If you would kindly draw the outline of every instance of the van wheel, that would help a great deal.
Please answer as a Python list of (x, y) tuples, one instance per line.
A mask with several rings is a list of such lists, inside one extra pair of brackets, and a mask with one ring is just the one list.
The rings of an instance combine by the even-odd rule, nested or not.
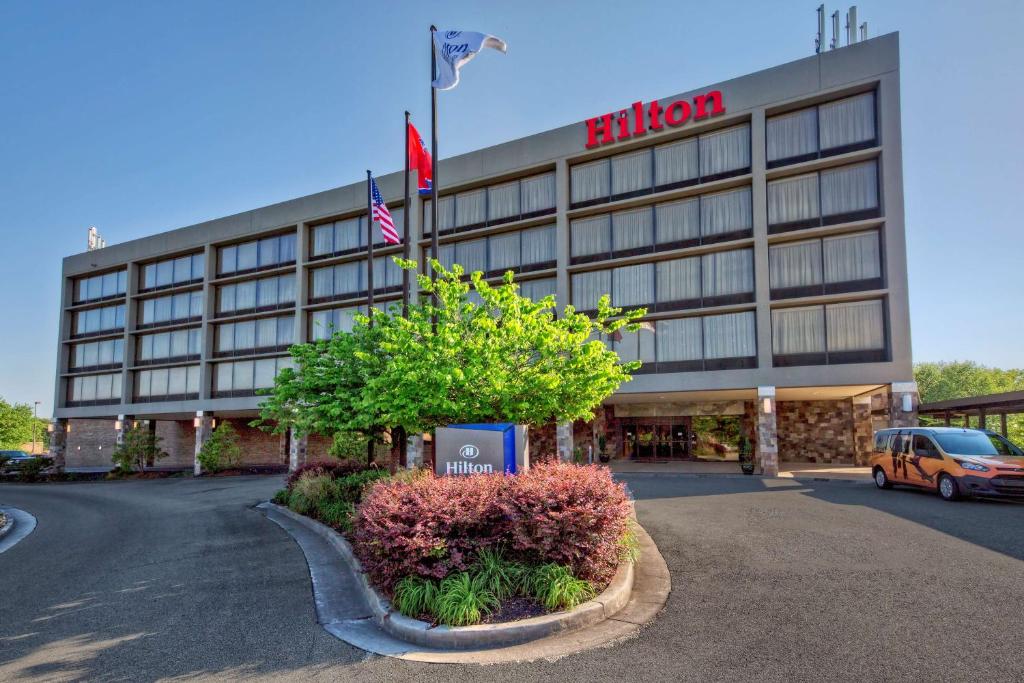
[(941, 497), (947, 501), (955, 501), (960, 499), (959, 487), (956, 481), (950, 475), (944, 474), (940, 476), (938, 484), (938, 490)]
[(877, 487), (880, 489), (892, 489), (892, 484), (889, 480), (883, 468), (879, 467), (876, 467), (873, 473), (873, 477)]

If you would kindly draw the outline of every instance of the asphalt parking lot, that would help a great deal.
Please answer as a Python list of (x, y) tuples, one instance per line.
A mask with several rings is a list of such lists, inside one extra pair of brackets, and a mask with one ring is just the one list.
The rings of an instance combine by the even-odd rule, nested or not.
[(39, 520), (35, 532), (0, 556), (0, 680), (306, 680), (645, 680), (1021, 680), (1024, 671), (1019, 642), (1024, 589), (1024, 504), (973, 501), (951, 504), (915, 491), (878, 491), (864, 484), (671, 475), (623, 474), (636, 498), (639, 519), (656, 541), (672, 572), (673, 592), (661, 617), (627, 642), (554, 661), (485, 667), (417, 664), (369, 655), (336, 640), (316, 624), (307, 570), (301, 551), (282, 530), (251, 508), (280, 486), (280, 478), (254, 477), (44, 485), (0, 485), (0, 503), (29, 511)]

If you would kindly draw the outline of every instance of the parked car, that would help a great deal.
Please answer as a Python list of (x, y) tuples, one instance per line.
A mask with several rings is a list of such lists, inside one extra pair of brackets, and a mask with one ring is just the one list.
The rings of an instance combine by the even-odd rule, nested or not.
[(908, 485), (935, 491), (944, 499), (950, 501), (969, 496), (1005, 496), (1024, 497), (1024, 451), (1004, 437), (991, 431), (959, 428), (922, 428), (885, 429), (876, 432), (870, 464), (875, 484), (882, 489), (889, 489), (895, 484)]
[(16, 472), (20, 470), (28, 463), (39, 459), (44, 461), (43, 469), (48, 468), (51, 464), (49, 456), (42, 455), (38, 456), (34, 456), (26, 452), (18, 450), (0, 450), (0, 473), (7, 473)]

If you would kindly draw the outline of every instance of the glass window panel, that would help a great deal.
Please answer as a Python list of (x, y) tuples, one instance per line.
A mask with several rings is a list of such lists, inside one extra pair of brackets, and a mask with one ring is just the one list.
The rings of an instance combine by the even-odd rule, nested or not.
[(271, 358), (269, 359), (260, 359), (255, 362), (255, 388), (266, 388), (273, 387), (276, 373), (276, 359)]
[(329, 254), (333, 252), (333, 235), (334, 223), (317, 226), (313, 228), (313, 236), (312, 255), (317, 256)]
[(295, 261), (296, 255), (296, 236), (293, 232), (276, 238), (278, 241), (278, 263), (289, 263)]
[(191, 318), (203, 317), (204, 312), (204, 299), (202, 290), (189, 293), (189, 314)]
[(520, 265), (520, 246), (521, 232), (516, 232), (491, 236), (488, 240), (489, 264), (489, 270), (502, 270), (515, 268)]
[(152, 396), (166, 396), (168, 393), (168, 370), (165, 368), (151, 371), (151, 386), (150, 388)]
[(215, 384), (214, 391), (221, 392), (231, 391), (233, 378), (232, 373), (233, 368), (231, 363), (222, 363), (215, 366), (214, 378)]
[[(448, 196), (439, 198), (438, 209), (438, 221), (440, 225), (440, 231), (450, 230), (455, 224), (455, 208), (454, 197), (450, 195)], [(431, 233), (432, 219), (431, 202), (428, 200), (424, 202), (424, 234)]]
[(814, 107), (769, 118), (766, 123), (766, 149), (768, 162), (777, 161), (810, 154), (814, 154), (818, 151), (817, 110)]
[(822, 214), (826, 216), (878, 208), (877, 168), (875, 160), (864, 163), (822, 171), (820, 175)]
[(650, 207), (612, 213), (612, 240), (613, 250), (617, 252), (645, 247), (652, 246), (654, 238), (653, 227), (653, 213)]
[(258, 262), (259, 266), (265, 266), (277, 264), (280, 260), (279, 237), (271, 237), (259, 240), (258, 245)]
[(192, 279), (201, 279), (205, 277), (205, 253), (196, 253), (191, 256), (191, 269)]
[(187, 383), (186, 390), (188, 394), (198, 394), (200, 390), (200, 367), (197, 365), (187, 366)]
[(518, 216), (520, 212), (520, 184), (518, 180), (489, 187), (487, 191), (487, 202), (488, 220), (498, 220), (511, 217)]
[(294, 331), (295, 327), (294, 316), (277, 317), (277, 325), (276, 340), (278, 345), (289, 345), (293, 343), (294, 337)]
[(818, 186), (818, 174), (809, 174), (768, 182), (767, 187), (768, 215), (769, 224), (773, 225), (817, 218), (820, 214)]
[(733, 171), (737, 171), (750, 167), (750, 143), (749, 126), (747, 124), (700, 136), (699, 140), (700, 148), (700, 160), (701, 176), (705, 177)]
[(586, 256), (600, 254), (606, 254), (610, 255), (612, 242), (611, 237), (611, 219), (608, 214), (573, 220), (571, 226), (572, 256)]
[(825, 104), (819, 107), (820, 129), (820, 146), (823, 151), (854, 144), (875, 140), (875, 106), (873, 93), (864, 94)]
[(120, 329), (124, 328), (125, 324), (125, 305), (122, 304), (114, 307), (115, 317), (115, 328)]
[(522, 231), (522, 242), (521, 249), (523, 265), (530, 265), (555, 261), (557, 259), (556, 226), (543, 226)]
[(253, 387), (253, 378), (254, 364), (252, 360), (233, 363), (232, 374), (232, 384), (234, 390), (251, 390)]
[(342, 264), (335, 267), (334, 280), (334, 295), (340, 295), (353, 294), (357, 292), (365, 290), (366, 270), (366, 265), (365, 261), (361, 261)]
[(234, 246), (220, 248), (220, 264), (219, 273), (231, 273), (237, 271), (237, 247)]
[(234, 338), (234, 331), (235, 325), (231, 323), (219, 325), (217, 328), (216, 341), (217, 345), (216, 350), (219, 352), (233, 351), (235, 349)]
[(164, 359), (170, 357), (170, 335), (167, 333), (159, 333), (161, 334), (152, 335), (153, 351), (153, 355), (154, 359)]
[(663, 303), (701, 299), (700, 256), (681, 259), (658, 262), (656, 266), (657, 290), (658, 303)]
[(153, 300), (145, 300), (142, 304), (142, 320), (143, 324), (147, 324), (155, 322), (155, 304)]
[(235, 324), (234, 336), (235, 340), (235, 350), (254, 349), (256, 345), (255, 335), (256, 329), (256, 325), (255, 321), (243, 321)]
[(277, 344), (277, 319), (273, 318), (256, 320), (255, 333), (255, 342), (256, 348), (264, 348), (275, 347)]
[(609, 159), (602, 159), (597, 161), (571, 166), (571, 202), (576, 203), (591, 200), (608, 198), (610, 193)]
[(446, 245), (440, 245), (438, 251), (438, 260), (445, 268), (450, 270), (456, 261), (456, 249), (454, 244), (448, 244)]
[(175, 283), (187, 282), (192, 279), (192, 256), (184, 256), (178, 258), (173, 261), (173, 279)]
[(704, 329), (704, 353), (706, 359), (751, 357), (756, 356), (755, 316), (754, 312), (742, 312), (713, 316), (703, 317)]
[(148, 264), (143, 267), (143, 288), (148, 289), (156, 286), (156, 264)]
[(189, 330), (176, 330), (170, 334), (170, 353), (171, 357), (183, 357), (188, 355), (189, 351), (188, 342)]
[(751, 188), (745, 187), (713, 194), (701, 196), (701, 231), (704, 236), (715, 235), (737, 231), (752, 229)]
[(229, 312), (233, 311), (237, 308), (236, 303), (236, 285), (229, 285), (219, 288), (219, 312)]
[(143, 398), (150, 396), (151, 371), (142, 371), (136, 373), (136, 395)]
[(186, 393), (187, 387), (187, 369), (184, 367), (176, 367), (168, 369), (168, 395), (182, 395)]
[(172, 310), (171, 319), (176, 320), (182, 320), (187, 319), (190, 315), (190, 309), (191, 297), (187, 292), (183, 294), (177, 294), (172, 297)]
[(656, 322), (656, 354), (658, 362), (667, 362), (701, 360), (703, 352), (702, 345), (702, 325), (699, 317), (670, 320), (664, 320)]
[(98, 353), (98, 345), (94, 343), (85, 345), (84, 352), (84, 361), (83, 365), (86, 367), (94, 366), (99, 364)]
[(329, 338), (331, 335), (332, 318), (331, 313), (333, 312), (329, 311), (316, 311), (312, 312), (311, 323), (311, 336), (314, 341), (317, 341)]
[(655, 156), (655, 186), (662, 186), (698, 178), (698, 141), (696, 136), (683, 140), (656, 147), (654, 152)]
[(538, 301), (547, 296), (556, 294), (557, 282), (557, 278), (542, 278), (544, 279), (531, 280), (520, 282), (520, 295), (530, 299), (534, 301)]
[(192, 329), (188, 331), (188, 355), (200, 355), (202, 350), (202, 331), (199, 329)]
[(253, 241), (238, 245), (237, 267), (239, 271), (254, 269), (258, 266), (258, 249), (257, 242)]
[(103, 294), (103, 280), (101, 275), (89, 278), (88, 283), (88, 298), (91, 300), (102, 298)]
[(117, 272), (112, 272), (103, 275), (101, 288), (103, 297), (113, 296), (118, 294), (117, 287)]
[(825, 238), (823, 244), (825, 271), (825, 281), (829, 283), (845, 282), (881, 278), (879, 238), (877, 231), (871, 231)]
[(157, 262), (157, 286), (161, 287), (171, 285), (173, 282), (173, 274), (174, 262), (170, 260)]
[(817, 285), (822, 283), (822, 270), (821, 247), (819, 239), (774, 245), (769, 248), (770, 287), (776, 289)]
[(359, 216), (341, 221), (337, 221), (334, 225), (334, 251), (338, 252), (353, 251), (366, 246), (365, 234)]
[(772, 352), (777, 355), (820, 353), (825, 352), (825, 338), (824, 311), (821, 306), (778, 309), (773, 310), (771, 315), (772, 325)]
[(611, 158), (612, 189), (612, 196), (642, 190), (650, 189), (653, 184), (652, 150), (648, 148), (624, 154), (616, 155)]
[(613, 291), (612, 296), (612, 305), (618, 307), (644, 305), (654, 303), (654, 264), (639, 264), (615, 268), (612, 272)]
[(113, 354), (111, 362), (116, 363), (122, 363), (124, 359), (124, 339), (118, 339), (113, 341), (112, 345), (113, 347), (112, 352)]
[(485, 239), (477, 239), (464, 242), (460, 242), (456, 244), (456, 262), (463, 266), (464, 270), (468, 273), (479, 271), (486, 271), (487, 267), (486, 259), (487, 255), (487, 247)]
[(700, 199), (695, 197), (690, 199), (660, 204), (655, 207), (656, 244), (666, 244), (699, 238), (700, 234)]
[(100, 309), (99, 308), (100, 316), (99, 330), (108, 330), (116, 328), (116, 311), (114, 307), (105, 307)]
[(312, 272), (312, 297), (315, 298), (327, 297), (333, 295), (333, 290), (334, 268), (329, 266), (324, 268), (314, 269)]
[(266, 278), (258, 281), (257, 286), (257, 306), (260, 307), (277, 305), (278, 301), (278, 278)]
[(480, 189), (456, 194), (455, 210), (456, 214), (456, 226), (461, 227), (486, 222), (486, 209), (487, 191), (484, 187)]
[(522, 180), (521, 187), (522, 213), (526, 214), (539, 211), (554, 209), (556, 204), (555, 173), (547, 173)]
[(87, 344), (76, 344), (74, 348), (72, 359), (72, 367), (85, 367), (85, 353)]
[(883, 305), (881, 300), (863, 301), (826, 305), (827, 335), (827, 344), (829, 352), (876, 350), (885, 348)]
[(95, 400), (108, 400), (111, 395), (111, 389), (112, 375), (98, 375), (96, 378), (96, 387)]
[(706, 254), (702, 256), (703, 296), (708, 297), (753, 292), (753, 253), (751, 249), (738, 250)]
[(255, 308), (256, 304), (257, 290), (257, 285), (256, 281), (248, 281), (235, 284), (235, 302), (236, 306), (235, 310), (245, 310)]
[(595, 310), (600, 297), (607, 294), (611, 295), (611, 270), (604, 270), (584, 273), (577, 273), (572, 275), (572, 305), (579, 311)]

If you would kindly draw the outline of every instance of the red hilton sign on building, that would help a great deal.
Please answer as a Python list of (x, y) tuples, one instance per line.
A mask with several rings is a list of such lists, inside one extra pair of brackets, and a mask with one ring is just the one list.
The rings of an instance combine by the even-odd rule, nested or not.
[[(663, 108), (656, 100), (644, 105), (641, 101), (634, 102), (629, 109), (620, 110), (618, 114), (610, 113), (586, 120), (587, 132), (586, 148), (591, 148), (644, 135), (648, 130), (657, 131), (665, 127), (678, 127), (690, 120), (698, 121), (726, 113), (721, 91), (715, 90), (693, 97), (693, 104), (686, 100), (677, 100)], [(647, 122), (645, 126), (645, 114)]]

